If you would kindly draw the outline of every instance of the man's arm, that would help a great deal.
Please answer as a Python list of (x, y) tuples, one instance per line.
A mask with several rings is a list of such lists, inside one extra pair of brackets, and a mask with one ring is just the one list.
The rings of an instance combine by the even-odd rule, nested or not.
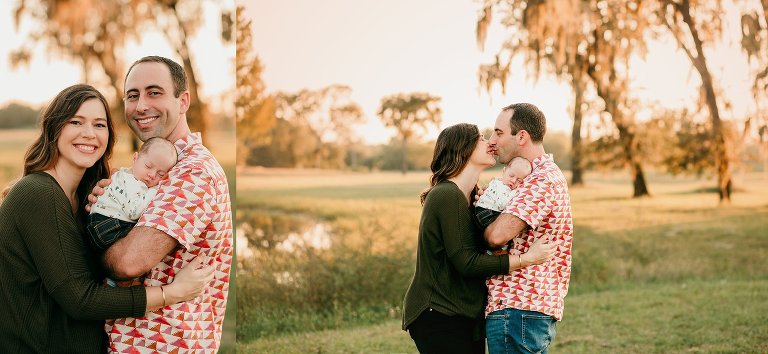
[(502, 213), (485, 229), (484, 234), (485, 239), (492, 248), (501, 247), (507, 243), (520, 233), (525, 230), (528, 226), (523, 220), (510, 213)]
[(137, 226), (132, 229), (125, 237), (119, 240), (107, 249), (103, 257), (103, 262), (109, 274), (117, 279), (132, 279), (140, 276), (146, 273), (179, 245), (177, 240), (165, 233), (151, 227)]

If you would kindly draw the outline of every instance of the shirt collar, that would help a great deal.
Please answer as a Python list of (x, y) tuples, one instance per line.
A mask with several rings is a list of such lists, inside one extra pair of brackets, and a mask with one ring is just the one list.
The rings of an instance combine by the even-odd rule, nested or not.
[(175, 141), (174, 143), (180, 158), (182, 153), (193, 146), (198, 145), (202, 143), (201, 133), (197, 132), (193, 132)]
[(533, 167), (534, 170), (548, 164), (553, 162), (553, 155), (550, 153), (546, 153), (537, 157), (532, 161)]

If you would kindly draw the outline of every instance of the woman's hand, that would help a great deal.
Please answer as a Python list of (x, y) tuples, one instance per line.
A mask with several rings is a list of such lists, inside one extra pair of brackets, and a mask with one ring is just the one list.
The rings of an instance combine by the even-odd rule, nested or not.
[(177, 273), (174, 280), (171, 284), (163, 286), (167, 302), (166, 305), (169, 305), (184, 301), (190, 300), (202, 294), (208, 284), (212, 281), (215, 268), (213, 265), (208, 265), (208, 257), (201, 255), (194, 259)]
[(526, 253), (522, 254), (520, 259), (522, 262), (521, 266), (524, 267), (530, 265), (534, 265), (543, 263), (551, 259), (554, 255), (557, 249), (557, 243), (551, 242), (542, 237), (534, 242)]

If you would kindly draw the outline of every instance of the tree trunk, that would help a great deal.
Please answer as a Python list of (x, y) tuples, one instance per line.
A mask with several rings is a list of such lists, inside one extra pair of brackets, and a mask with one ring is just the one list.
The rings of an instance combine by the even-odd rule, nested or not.
[[(138, 151), (140, 145), (140, 141), (136, 135), (132, 133), (126, 122), (125, 104), (122, 98), (124, 94), (122, 86), (124, 83), (125, 68), (123, 62), (119, 60), (115, 57), (115, 45), (108, 37), (106, 33), (102, 33), (99, 43), (104, 43), (104, 48), (92, 51), (102, 67), (104, 74), (108, 77), (110, 84), (114, 91), (115, 95), (110, 111), (114, 122), (115, 131), (127, 130), (130, 132), (127, 136), (130, 141), (131, 151)], [(88, 68), (84, 67), (84, 72), (88, 72)]]
[(614, 121), (619, 131), (619, 138), (633, 178), (633, 198), (650, 196), (647, 186), (642, 166), (638, 154), (638, 143), (637, 138), (631, 127), (623, 122), (622, 114), (618, 112), (611, 112), (612, 115), (618, 115), (617, 120)]
[(635, 198), (647, 196), (650, 196), (644, 176), (644, 172), (641, 165), (639, 163), (632, 166), (633, 180), (633, 192), (634, 190), (633, 197)]
[(648, 196), (650, 196), (647, 186), (642, 166), (637, 157), (637, 139), (632, 129), (623, 122), (620, 117), (616, 125), (619, 131), (619, 137), (633, 180), (633, 198)]
[(405, 175), (407, 171), (407, 138), (403, 136), (402, 143), (402, 160), (401, 171), (403, 175)]
[(714, 149), (715, 147), (716, 166), (718, 177), (718, 190), (720, 203), (730, 203), (731, 199), (732, 184), (729, 164), (730, 162), (728, 156), (724, 133), (721, 120), (719, 116), (719, 112), (714, 91), (712, 84), (711, 77), (708, 71), (702, 72), (702, 79), (706, 94), (707, 103), (711, 116), (713, 133), (715, 141)]
[(355, 147), (351, 144), (347, 145), (347, 147), (349, 154), (350, 162), (350, 166), (352, 170), (356, 170), (358, 166), (358, 156)]
[(197, 131), (201, 133), (202, 141), (210, 143), (208, 140), (208, 135), (207, 112), (205, 103), (200, 100), (199, 89), (199, 85), (187, 49), (186, 36), (183, 40), (183, 50), (179, 50), (182, 57), (184, 69), (187, 75), (188, 81), (188, 86), (190, 94), (190, 106), (187, 115), (191, 131)]
[(183, 22), (176, 13), (175, 3), (167, 7), (168, 10), (167, 15), (176, 20), (177, 27), (180, 38), (169, 38), (172, 31), (166, 30), (165, 32), (166, 36), (169, 40), (170, 44), (175, 46), (175, 49), (182, 59), (183, 67), (187, 77), (188, 89), (190, 93), (190, 105), (187, 114), (187, 120), (191, 131), (196, 132), (200, 132), (204, 143), (208, 142), (207, 108), (205, 103), (200, 100), (199, 89), (199, 84), (196, 77), (190, 57), (189, 52), (187, 29), (185, 27)]
[(581, 74), (579, 73), (574, 76), (572, 86), (575, 95), (574, 110), (574, 120), (572, 130), (571, 150), (572, 158), (571, 170), (572, 172), (572, 177), (571, 186), (584, 186), (583, 176), (582, 155), (581, 128), (582, 122), (582, 109), (584, 85), (581, 79)]
[[(119, 127), (129, 131), (128, 138), (130, 141), (131, 151), (138, 151), (141, 143), (138, 137), (131, 130), (126, 121), (125, 102), (122, 98), (124, 93), (123, 87), (124, 79), (121, 75), (125, 75), (125, 68), (122, 61), (118, 61), (114, 54), (114, 50), (110, 45), (108, 48), (101, 53), (99, 53), (99, 57), (105, 72), (109, 78), (111, 85), (115, 91), (115, 103), (111, 107), (113, 119), (122, 123), (115, 125), (116, 131)], [(101, 42), (110, 42), (106, 39)]]
[(676, 7), (681, 14), (684, 21), (688, 27), (695, 46), (696, 56), (694, 57), (691, 53), (687, 52), (692, 63), (699, 73), (701, 77), (711, 121), (714, 138), (714, 150), (718, 180), (718, 190), (720, 203), (730, 203), (732, 186), (727, 147), (725, 143), (725, 136), (719, 114), (716, 97), (713, 86), (712, 78), (707, 66), (703, 50), (703, 46), (690, 11), (689, 1), (685, 0), (680, 6)]
[(619, 94), (604, 86), (596, 75), (593, 66), (588, 72), (596, 87), (598, 95), (605, 101), (605, 111), (611, 115), (613, 121), (619, 132), (619, 138), (625, 158), (625, 160), (630, 169), (633, 180), (633, 198), (644, 197), (650, 195), (644, 176), (642, 165), (639, 159), (637, 138), (631, 125), (626, 120), (618, 106), (617, 98)]
[[(188, 84), (190, 95), (190, 106), (187, 114), (188, 118), (188, 122), (192, 131), (200, 132), (203, 142), (211, 143), (208, 140), (208, 131), (207, 112), (205, 103), (200, 100), (199, 91), (199, 86), (189, 57), (188, 55), (182, 56), (184, 64), (184, 69), (187, 74), (188, 80)], [(186, 53), (186, 47), (184, 51)]]

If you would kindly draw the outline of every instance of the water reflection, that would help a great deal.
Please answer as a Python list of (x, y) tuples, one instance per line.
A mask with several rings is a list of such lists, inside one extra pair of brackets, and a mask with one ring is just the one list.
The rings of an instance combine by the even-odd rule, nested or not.
[(238, 325), (260, 336), (339, 327), (346, 323), (369, 323), (398, 317), (402, 294), (413, 272), (413, 241), (404, 242), (405, 237), (413, 239), (412, 223), (393, 222), (390, 215), (383, 216), (379, 213), (345, 215), (329, 221), (307, 214), (288, 213), (272, 209), (240, 206), (236, 212), (238, 265), (237, 269)]
[(237, 244), (237, 256), (243, 259), (255, 256), (257, 253), (270, 251), (295, 252), (302, 249), (312, 248), (320, 250), (330, 249), (332, 245), (331, 236), (332, 231), (329, 225), (311, 216), (303, 214), (290, 214), (283, 212), (258, 209), (241, 208), (236, 215), (238, 228), (236, 232)]

